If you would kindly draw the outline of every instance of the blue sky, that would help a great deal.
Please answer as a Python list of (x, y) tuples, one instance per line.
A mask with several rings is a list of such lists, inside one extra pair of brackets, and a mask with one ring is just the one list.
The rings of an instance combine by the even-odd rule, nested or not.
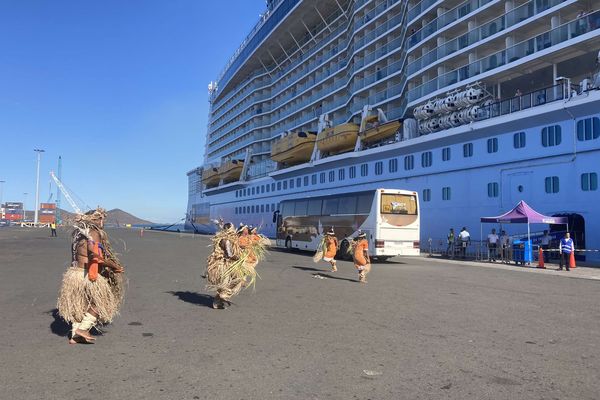
[(63, 181), (78, 196), (91, 206), (123, 209), (140, 217), (159, 222), (174, 222), (184, 216), (187, 199), (187, 172), (201, 163), (208, 113), (207, 84), (215, 79), (231, 55), (256, 22), (265, 5), (264, 0), (128, 0), (87, 1), (7, 0), (0, 4), (0, 180), (4, 180), (3, 201), (22, 201), (26, 192), (28, 209), (33, 209), (35, 188), (35, 148), (45, 149), (42, 159), (40, 178), (40, 201), (47, 201), (49, 194), (49, 171), (56, 168), (59, 154), (63, 160)]

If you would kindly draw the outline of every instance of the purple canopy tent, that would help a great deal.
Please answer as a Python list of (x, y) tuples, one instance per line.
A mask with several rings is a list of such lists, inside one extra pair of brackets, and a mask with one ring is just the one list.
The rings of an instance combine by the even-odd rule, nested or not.
[(524, 201), (520, 201), (513, 209), (506, 213), (499, 216), (491, 217), (481, 217), (481, 237), (483, 242), (483, 238), (482, 223), (526, 223), (528, 230), (528, 240), (530, 240), (530, 224), (561, 224), (568, 225), (568, 217), (556, 217), (546, 216), (536, 211), (532, 208)]

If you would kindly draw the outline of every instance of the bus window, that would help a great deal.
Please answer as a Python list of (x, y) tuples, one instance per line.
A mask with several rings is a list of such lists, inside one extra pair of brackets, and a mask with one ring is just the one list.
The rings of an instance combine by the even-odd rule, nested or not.
[(338, 210), (338, 206), (339, 200), (338, 198), (329, 198), (323, 200), (322, 215), (326, 215), (325, 216), (337, 214)]
[(370, 194), (362, 194), (358, 196), (357, 201), (357, 208), (356, 213), (359, 214), (369, 214), (371, 210), (374, 195), (372, 193)]
[(281, 214), (284, 216), (290, 216), (294, 214), (294, 202), (292, 201), (290, 202), (286, 202), (282, 203), (282, 210)]
[(307, 211), (308, 201), (304, 200), (299, 200), (295, 202), (295, 207), (294, 216), (305, 216), (307, 215)]
[(336, 212), (339, 214), (355, 214), (356, 211), (357, 197), (353, 195), (351, 196), (344, 196), (339, 199), (338, 211)]
[(317, 199), (312, 199), (308, 201), (308, 210), (307, 214), (313, 216), (317, 216), (321, 215), (322, 201), (323, 200)]
[(417, 204), (416, 197), (411, 195), (391, 194), (387, 194), (383, 193), (381, 199), (381, 214), (392, 214), (415, 215), (417, 214)]

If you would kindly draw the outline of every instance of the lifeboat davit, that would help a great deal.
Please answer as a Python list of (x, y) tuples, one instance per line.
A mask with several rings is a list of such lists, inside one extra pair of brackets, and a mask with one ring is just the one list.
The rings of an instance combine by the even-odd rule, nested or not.
[(294, 165), (303, 163), (310, 160), (314, 147), (315, 142), (317, 137), (316, 132), (292, 132), (274, 141), (271, 147), (271, 160), (288, 165)]
[(357, 124), (349, 123), (345, 123), (334, 127), (323, 129), (317, 136), (317, 147), (321, 152), (338, 153), (353, 150), (355, 146), (359, 130), (359, 126)]
[(220, 181), (220, 177), (219, 172), (217, 168), (209, 167), (210, 168), (205, 168), (202, 172), (202, 182), (207, 188), (210, 187), (214, 187), (218, 185)]
[(373, 116), (368, 118), (366, 122), (367, 127), (364, 131), (360, 133), (361, 141), (366, 143), (375, 142), (385, 139), (394, 135), (402, 126), (401, 122), (397, 120), (384, 123), (379, 123), (378, 116)]
[(243, 169), (244, 162), (241, 160), (230, 160), (223, 163), (219, 168), (219, 174), (224, 183), (228, 183), (233, 182), (239, 180)]

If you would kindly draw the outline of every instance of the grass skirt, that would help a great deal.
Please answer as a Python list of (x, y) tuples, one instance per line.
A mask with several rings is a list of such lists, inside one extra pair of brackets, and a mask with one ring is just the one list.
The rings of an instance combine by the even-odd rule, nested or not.
[(122, 276), (116, 278), (120, 281), (120, 285), (111, 286), (108, 279), (101, 275), (99, 275), (97, 280), (93, 282), (88, 279), (86, 270), (76, 267), (70, 267), (64, 274), (57, 304), (59, 315), (66, 321), (70, 323), (77, 322), (81, 322), (86, 312), (92, 307), (98, 315), (98, 321), (103, 324), (110, 323), (117, 314), (123, 297), (124, 277)]

